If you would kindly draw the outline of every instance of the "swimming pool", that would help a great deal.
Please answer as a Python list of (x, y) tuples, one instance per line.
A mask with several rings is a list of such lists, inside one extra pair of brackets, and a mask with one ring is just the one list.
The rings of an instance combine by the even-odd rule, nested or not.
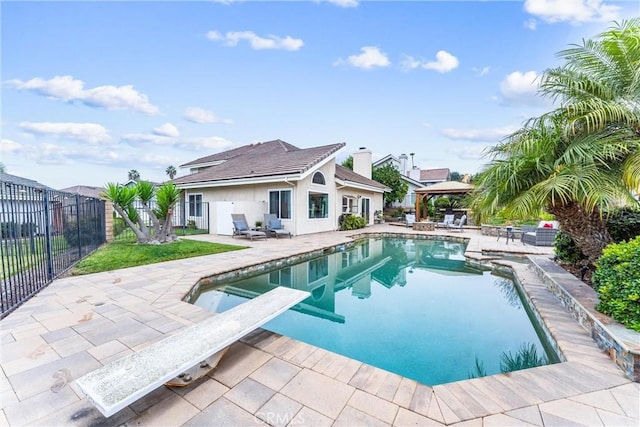
[(433, 385), (511, 370), (513, 366), (532, 358), (543, 364), (558, 362), (558, 358), (525, 306), (511, 279), (468, 266), (464, 259), (465, 244), (460, 241), (390, 238), (370, 238), (359, 241), (297, 264), (285, 265), (245, 277), (214, 280), (209, 284), (201, 286), (191, 300), (197, 305), (215, 312), (222, 312), (250, 298), (281, 285), (308, 290), (312, 295), (293, 309), (266, 324), (264, 328), (427, 384)]

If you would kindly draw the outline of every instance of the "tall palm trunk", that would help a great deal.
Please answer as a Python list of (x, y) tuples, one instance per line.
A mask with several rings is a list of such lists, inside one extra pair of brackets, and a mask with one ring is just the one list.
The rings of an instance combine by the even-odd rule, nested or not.
[(560, 224), (561, 229), (569, 235), (587, 258), (590, 263), (595, 262), (600, 256), (603, 250), (612, 240), (604, 221), (597, 209), (592, 212), (587, 212), (578, 204), (573, 202), (569, 202), (564, 204), (556, 204), (549, 207), (549, 212), (555, 215)]

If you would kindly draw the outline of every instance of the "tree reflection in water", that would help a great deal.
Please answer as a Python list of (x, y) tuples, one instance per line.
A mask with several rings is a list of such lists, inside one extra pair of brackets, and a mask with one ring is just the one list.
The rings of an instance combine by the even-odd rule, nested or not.
[[(518, 349), (514, 355), (510, 352), (503, 352), (501, 356), (500, 367), (502, 373), (506, 373), (545, 365), (549, 364), (548, 358), (544, 355), (538, 357), (536, 346), (531, 343), (523, 343)], [(483, 377), (487, 375), (482, 363), (476, 355), (475, 360), (475, 371), (468, 374), (468, 379)]]

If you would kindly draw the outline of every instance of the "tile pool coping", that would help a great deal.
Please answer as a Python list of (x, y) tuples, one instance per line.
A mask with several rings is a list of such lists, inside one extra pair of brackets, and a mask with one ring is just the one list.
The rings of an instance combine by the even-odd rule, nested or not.
[[(469, 420), (472, 425), (511, 425), (527, 423), (537, 425), (639, 425), (637, 402), (640, 386), (626, 378), (546, 287), (534, 270), (517, 263), (512, 264), (519, 280), (528, 287), (540, 313), (566, 355), (567, 362), (527, 370), (429, 387), (284, 337), (266, 333), (232, 346), (233, 355), (208, 380), (191, 390), (177, 391), (162, 388), (108, 420), (99, 417), (71, 380), (119, 356), (140, 349), (182, 327), (211, 316), (210, 312), (180, 301), (200, 278), (227, 271), (235, 265), (250, 265), (349, 241), (358, 234), (334, 232), (316, 236), (297, 236), (290, 240), (250, 242), (248, 250), (56, 280), (52, 285), (0, 322), (3, 348), (0, 382), (1, 402), (0, 425), (76, 425), (133, 423), (185, 425), (214, 424), (240, 425), (262, 423), (255, 406), (256, 397), (268, 390), (275, 395), (259, 410), (292, 408), (298, 422), (302, 413), (310, 421), (321, 420), (321, 424), (342, 424), (447, 425)], [(482, 258), (481, 250), (535, 250), (501, 245), (468, 231), (461, 239), (470, 239), (468, 255)], [(284, 387), (281, 376), (265, 380), (264, 375), (275, 365), (297, 373)], [(321, 395), (342, 412), (328, 411), (305, 400), (307, 395)], [(199, 239), (232, 242), (218, 236), (204, 236)], [(259, 392), (238, 400), (249, 389)], [(395, 227), (375, 227), (387, 231)]]

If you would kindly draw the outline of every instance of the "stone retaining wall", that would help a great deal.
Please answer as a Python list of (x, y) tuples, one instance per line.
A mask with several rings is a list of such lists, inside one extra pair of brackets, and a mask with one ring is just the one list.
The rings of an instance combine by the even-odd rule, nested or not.
[(567, 310), (591, 335), (601, 349), (607, 351), (609, 355), (624, 372), (626, 376), (636, 382), (640, 382), (640, 333), (627, 329), (607, 316), (596, 311), (595, 307), (598, 301), (598, 295), (592, 288), (585, 284), (549, 259), (540, 257), (530, 257), (534, 270), (548, 288), (561, 302)]

